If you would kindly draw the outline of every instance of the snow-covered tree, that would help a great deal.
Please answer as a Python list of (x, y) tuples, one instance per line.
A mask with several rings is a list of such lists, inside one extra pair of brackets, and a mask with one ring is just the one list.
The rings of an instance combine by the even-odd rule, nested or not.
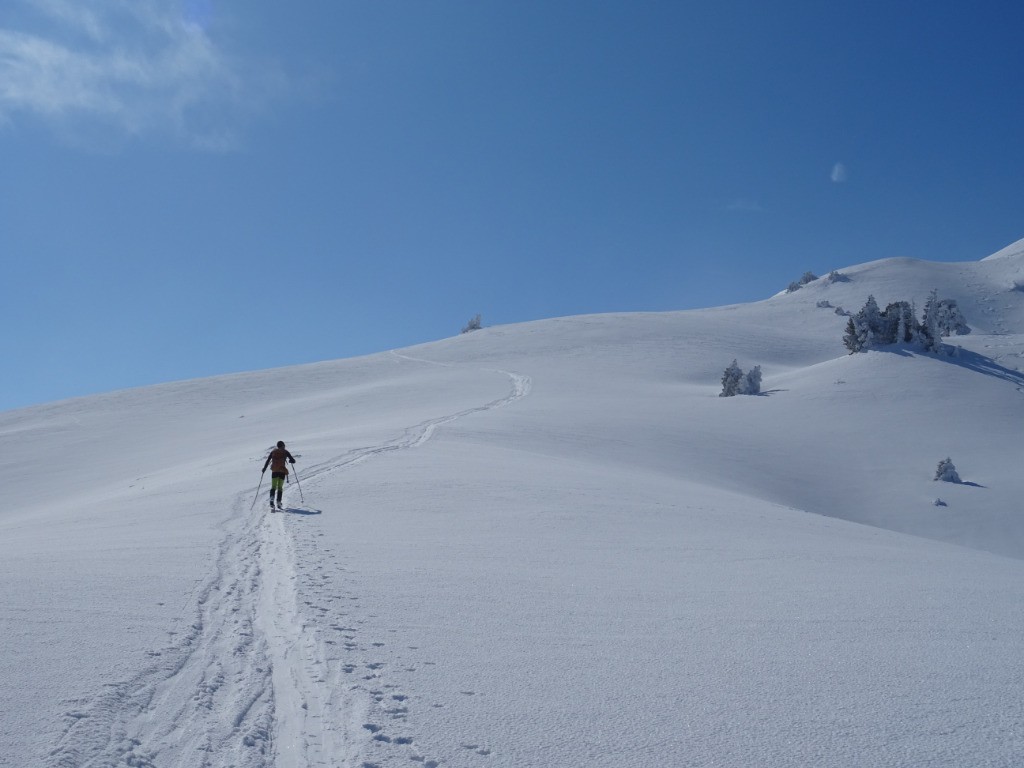
[(882, 325), (881, 314), (876, 300), (873, 295), (869, 295), (865, 304), (858, 314), (863, 319), (864, 323), (873, 335), (877, 335)]
[(481, 314), (478, 314), (469, 320), (466, 326), (462, 329), (461, 333), (465, 334), (482, 328)]
[(739, 367), (735, 358), (730, 365), (725, 369), (722, 379), (722, 390), (719, 397), (730, 397), (738, 394), (741, 382), (744, 376), (743, 372)]
[(954, 299), (939, 299), (935, 309), (938, 328), (942, 336), (961, 335), (969, 334), (971, 330)]
[(918, 325), (913, 305), (907, 301), (891, 302), (881, 314), (881, 327), (876, 339), (879, 344), (900, 344), (916, 341)]
[(901, 301), (889, 303), (884, 311), (880, 311), (873, 296), (869, 296), (864, 306), (847, 324), (843, 338), (843, 343), (851, 353), (889, 344), (918, 344), (927, 352), (937, 352), (944, 349), (941, 339), (944, 335), (970, 333), (969, 329), (954, 299), (938, 299), (937, 292), (933, 290), (925, 304), (922, 322), (917, 321), (915, 305), (911, 302)]
[(760, 393), (762, 375), (760, 365), (756, 366), (747, 373), (743, 372), (734, 359), (724, 372), (722, 378), (722, 390), (719, 397), (729, 397), (737, 395), (756, 395)]
[(849, 320), (843, 340), (844, 344), (851, 353), (859, 352), (870, 348), (876, 343), (876, 339), (883, 330), (884, 323), (876, 301), (873, 295), (869, 295), (867, 301), (861, 310)]
[(844, 344), (851, 354), (863, 351), (865, 347), (864, 342), (864, 334), (858, 324), (856, 317), (850, 317), (847, 324), (843, 339)]
[(755, 395), (760, 394), (761, 381), (762, 377), (760, 365), (757, 365), (744, 375), (739, 383), (738, 394), (747, 395)]
[(923, 318), (919, 329), (921, 342), (925, 350), (929, 352), (938, 352), (941, 348), (941, 331), (939, 327), (939, 302), (936, 289), (929, 294), (923, 310)]
[(961, 480), (951, 459), (947, 458), (939, 462), (934, 479), (934, 480), (955, 483), (961, 483)]

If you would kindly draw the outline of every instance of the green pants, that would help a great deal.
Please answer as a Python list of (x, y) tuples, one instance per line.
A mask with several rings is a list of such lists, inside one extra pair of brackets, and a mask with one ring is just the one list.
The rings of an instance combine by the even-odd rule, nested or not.
[(282, 500), (284, 484), (285, 484), (286, 474), (282, 472), (273, 472), (272, 476), (270, 494), (270, 502), (273, 507), (276, 496), (277, 505), (280, 506)]

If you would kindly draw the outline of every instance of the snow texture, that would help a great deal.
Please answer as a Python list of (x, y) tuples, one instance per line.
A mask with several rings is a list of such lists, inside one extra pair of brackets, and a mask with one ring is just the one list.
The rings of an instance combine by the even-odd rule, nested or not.
[[(899, 258), (843, 268), (844, 281), (818, 280), (759, 303), (687, 312), (570, 317), (487, 329), (415, 348), (361, 358), (151, 387), (0, 413), (3, 459), (11, 481), (0, 517), (0, 766), (20, 767), (281, 768), (744, 766), (1010, 766), (1024, 756), (1024, 530), (1020, 432), (1024, 417), (1024, 241), (987, 259), (953, 265)], [(826, 307), (909, 300), (921, 307), (932, 290), (955, 301), (972, 329), (956, 358), (898, 349), (848, 355), (841, 342), (846, 319)], [(261, 462), (278, 439), (299, 459), (283, 513), (267, 510)], [(756, 359), (763, 375), (760, 397), (718, 398), (724, 364)], [(940, 507), (933, 482), (936, 459), (948, 454), (969, 482), (943, 485)]]

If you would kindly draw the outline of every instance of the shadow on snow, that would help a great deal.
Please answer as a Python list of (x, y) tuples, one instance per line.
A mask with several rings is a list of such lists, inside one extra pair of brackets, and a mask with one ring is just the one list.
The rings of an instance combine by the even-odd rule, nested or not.
[[(879, 347), (872, 350), (893, 354), (904, 357), (912, 357), (922, 355), (989, 376), (1001, 379), (1020, 387), (1024, 387), (1024, 373), (1002, 366), (990, 358), (975, 352), (960, 348), (955, 355), (940, 354), (932, 355), (916, 350), (890, 345), (890, 347)], [(949, 345), (942, 345), (948, 350)]]

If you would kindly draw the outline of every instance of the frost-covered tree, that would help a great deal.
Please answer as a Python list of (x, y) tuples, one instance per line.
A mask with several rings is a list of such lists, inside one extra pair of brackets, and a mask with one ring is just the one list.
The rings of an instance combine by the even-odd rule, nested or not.
[(904, 301), (890, 303), (881, 314), (881, 326), (876, 338), (878, 344), (898, 344), (916, 341), (918, 325), (914, 308), (911, 303)]
[(872, 335), (877, 335), (882, 325), (881, 314), (876, 300), (873, 295), (869, 295), (865, 304), (858, 314), (862, 319), (867, 328), (871, 331)]
[(737, 395), (756, 395), (760, 393), (762, 375), (760, 365), (756, 366), (747, 373), (743, 372), (735, 359), (725, 370), (722, 377), (722, 390), (719, 397), (731, 397)]
[(961, 480), (951, 459), (947, 458), (939, 462), (934, 479), (934, 480), (955, 483), (961, 483)]
[(937, 326), (942, 336), (961, 335), (969, 334), (971, 330), (954, 299), (939, 299), (935, 309)]
[(850, 318), (843, 339), (844, 344), (851, 353), (859, 352), (870, 348), (874, 345), (879, 334), (883, 332), (884, 323), (876, 301), (873, 295), (869, 295), (864, 307), (855, 315)]
[(920, 340), (925, 350), (929, 352), (938, 352), (941, 348), (941, 331), (939, 327), (939, 301), (937, 297), (937, 291), (933, 290), (929, 295), (923, 310), (923, 317), (919, 329)]
[(762, 377), (760, 365), (757, 365), (744, 375), (739, 383), (738, 394), (747, 395), (755, 395), (760, 394), (761, 381)]
[(482, 324), (481, 315), (478, 314), (471, 318), (461, 332), (463, 334), (482, 329)]
[(944, 335), (969, 333), (970, 329), (954, 300), (938, 299), (937, 292), (933, 290), (927, 299), (921, 323), (917, 321), (915, 305), (911, 302), (901, 301), (889, 303), (884, 311), (880, 311), (873, 296), (869, 296), (864, 306), (847, 324), (843, 338), (843, 343), (851, 353), (889, 344), (918, 344), (927, 352), (939, 352), (945, 348), (941, 340)]
[(857, 321), (856, 317), (849, 318), (843, 338), (844, 345), (849, 351), (852, 354), (863, 351), (865, 347), (864, 340), (866, 334), (862, 330)]
[(725, 369), (722, 379), (722, 390), (719, 397), (730, 397), (739, 394), (740, 384), (744, 377), (742, 370), (739, 367), (735, 358), (730, 365)]

